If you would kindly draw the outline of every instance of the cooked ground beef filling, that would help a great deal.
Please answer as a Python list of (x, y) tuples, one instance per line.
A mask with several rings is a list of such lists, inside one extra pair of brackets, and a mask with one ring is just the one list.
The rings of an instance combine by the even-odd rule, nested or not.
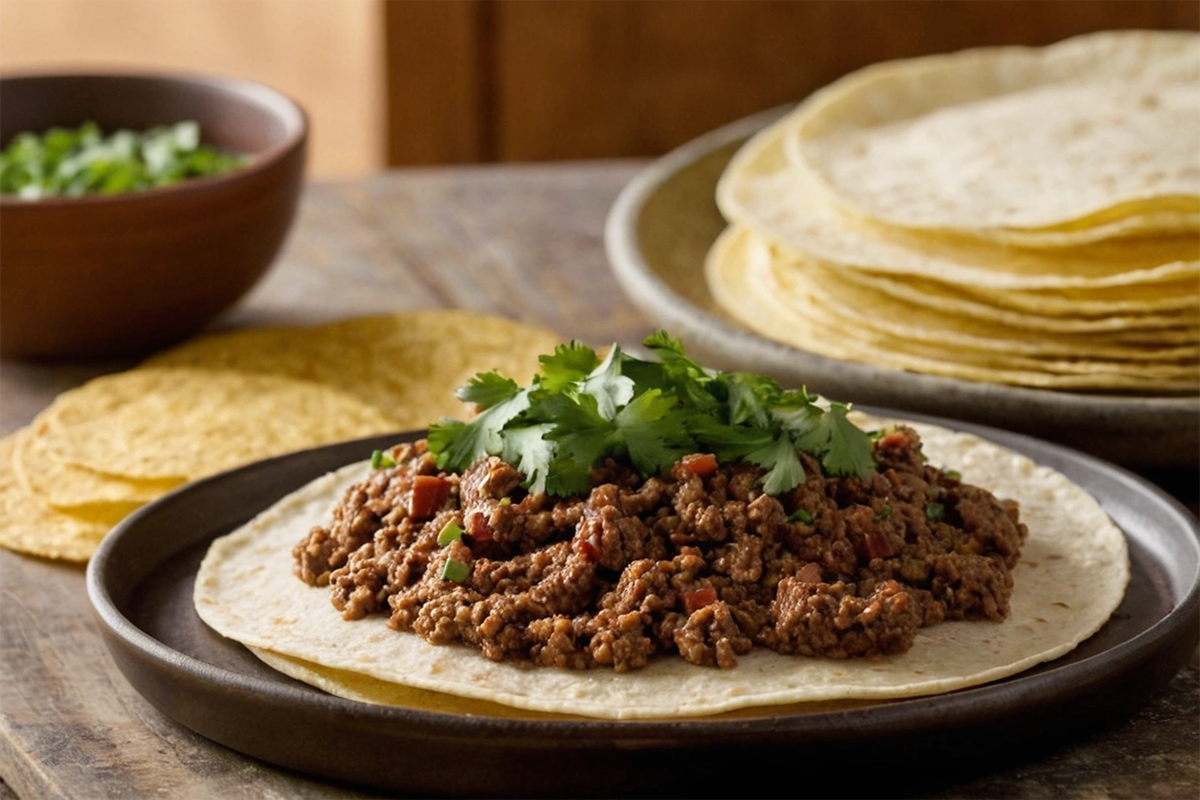
[[(728, 668), (757, 645), (787, 654), (839, 658), (893, 654), (908, 650), (919, 627), (947, 620), (1002, 620), (1008, 615), (1013, 569), (1027, 532), (1015, 505), (924, 463), (916, 431), (900, 427), (875, 441), (876, 472), (870, 480), (825, 476), (815, 460), (802, 455), (807, 480), (790, 492), (775, 498), (760, 491), (761, 468), (745, 462), (716, 466), (711, 458), (686, 457), (666, 475), (642, 481), (634, 472), (612, 461), (595, 472), (589, 496), (561, 500), (524, 492), (518, 470), (494, 457), (483, 458), (461, 475), (439, 472), (423, 441), (395, 446), (389, 453), (397, 466), (379, 469), (346, 492), (327, 527), (315, 527), (294, 550), (296, 574), (307, 584), (330, 587), (333, 604), (348, 621), (383, 612), (396, 630), (413, 631), (434, 644), (469, 643), (493, 660), (515, 660), (566, 668), (610, 667), (619, 672), (640, 668), (658, 654), (676, 653), (692, 663)], [(443, 545), (437, 540), (449, 522), (465, 533)]]

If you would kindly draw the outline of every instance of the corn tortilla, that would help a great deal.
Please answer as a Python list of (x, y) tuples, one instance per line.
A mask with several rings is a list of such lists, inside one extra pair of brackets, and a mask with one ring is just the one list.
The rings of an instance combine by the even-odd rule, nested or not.
[(520, 380), (528, 380), (538, 369), (537, 355), (551, 351), (562, 338), (546, 328), (456, 309), (437, 309), (357, 318), (308, 327), (285, 327), (232, 331), (199, 338), (149, 359), (144, 366), (218, 368), (303, 379), (334, 386), (386, 412), (399, 429), (419, 429), (440, 416), (457, 414), (461, 405), (453, 393), (476, 373), (494, 369)]
[(42, 557), (72, 561), (86, 561), (111, 526), (103, 522), (58, 511), (22, 490), (12, 467), (12, 456), (16, 437), (19, 433), (0, 438), (0, 509), (5, 522), (0, 528), (0, 546), (13, 550)]
[(40, 416), (47, 423), (44, 445), (51, 459), (100, 472), (141, 480), (201, 477), (269, 456), (396, 429), (396, 421), (378, 409), (331, 386), (278, 376), (189, 368), (146, 368), (101, 377), (59, 396)]

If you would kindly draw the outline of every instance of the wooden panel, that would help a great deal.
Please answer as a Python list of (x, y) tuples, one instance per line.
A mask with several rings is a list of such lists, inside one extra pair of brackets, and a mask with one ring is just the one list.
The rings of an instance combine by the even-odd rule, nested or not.
[(847, 72), (871, 62), (975, 45), (1009, 43), (1045, 44), (1082, 31), (1114, 27), (1138, 27), (1158, 24), (1164, 7), (1157, 3), (705, 2), (644, 2), (560, 3), (539, 1), (500, 4), (497, 27), (499, 157), (504, 160), (655, 154), (733, 118), (778, 103), (795, 100)]
[[(403, 76), (390, 69), (391, 82), (403, 82), (404, 90), (389, 93), (397, 126), (408, 113), (432, 120), (428, 129), (393, 129), (391, 163), (443, 163), (466, 160), (514, 161), (655, 155), (730, 120), (776, 104), (792, 102), (855, 68), (877, 61), (990, 44), (1045, 44), (1082, 32), (1118, 28), (1200, 28), (1200, 4), (1170, 0), (1080, 0), (1076, 2), (934, 2), (930, 0), (864, 0), (860, 2), (768, 0), (584, 0), (566, 3), (552, 0), (501, 0), (492, 3), (456, 2), (455, 21), (419, 8), (426, 2), (390, 4), (388, 14), (434, 17), (433, 28), (445, 34), (444, 44), (416, 41), (420, 27), (390, 28), (392, 49), (424, 53), (418, 71)], [(439, 81), (445, 91), (421, 90), (421, 80)]]
[(493, 127), (494, 115), (490, 106), (490, 52), (493, 41), (490, 32), (491, 8), (481, 0), (412, 0), (385, 4), (387, 46), (389, 163), (399, 164), (461, 163), (493, 160)]

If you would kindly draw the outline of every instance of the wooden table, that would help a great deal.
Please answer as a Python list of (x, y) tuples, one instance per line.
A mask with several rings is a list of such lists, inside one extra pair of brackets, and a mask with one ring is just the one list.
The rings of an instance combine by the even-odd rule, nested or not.
[[(636, 342), (653, 328), (627, 301), (609, 273), (602, 246), (602, 221), (617, 192), (641, 165), (632, 161), (562, 165), (443, 169), (397, 172), (353, 183), (313, 185), (307, 190), (293, 235), (275, 268), (242, 305), (220, 323), (222, 327), (323, 321), (353, 315), (436, 306), (460, 306), (547, 324), (563, 335), (596, 344)], [(130, 797), (315, 798), (360, 796), (350, 790), (297, 776), (241, 756), (181, 728), (142, 699), (116, 669), (93, 626), (81, 568), (0, 551), (0, 778), (0, 797)], [(1131, 718), (1072, 743), (1040, 750), (1034, 758), (984, 757), (949, 774), (925, 775), (896, 786), (896, 796), (1000, 796), (1195, 797), (1200, 795), (1200, 681), (1195, 657), (1169, 685)], [(56, 394), (91, 377), (130, 366), (126, 363), (42, 365), (4, 363), (0, 375), (0, 433), (7, 434), (31, 420)]]

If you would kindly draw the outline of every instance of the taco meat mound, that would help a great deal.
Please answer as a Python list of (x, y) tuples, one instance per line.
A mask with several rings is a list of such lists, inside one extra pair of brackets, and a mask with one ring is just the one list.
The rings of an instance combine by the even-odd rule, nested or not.
[(870, 480), (824, 475), (817, 461), (801, 453), (807, 480), (778, 498), (760, 491), (761, 468), (747, 461), (720, 465), (704, 454), (683, 458), (665, 475), (642, 481), (632, 470), (611, 461), (593, 473), (589, 496), (561, 499), (524, 491), (521, 472), (495, 457), (482, 458), (461, 475), (440, 472), (423, 439), (388, 451), (396, 466), (377, 469), (345, 493), (327, 527), (315, 527), (294, 550), (296, 576), (310, 585), (330, 587), (332, 602), (346, 620), (387, 613), (392, 629), (415, 632), (433, 644), (468, 643), (489, 658), (568, 668), (610, 667), (619, 673), (643, 667), (656, 655), (675, 653), (692, 663), (728, 668), (757, 645), (802, 656), (845, 658), (899, 653), (911, 648), (917, 628), (947, 620), (1003, 620), (1008, 614), (1014, 568), (1027, 532), (1016, 505), (924, 463), (918, 433), (903, 426), (880, 436), (873, 447), (877, 470)]

